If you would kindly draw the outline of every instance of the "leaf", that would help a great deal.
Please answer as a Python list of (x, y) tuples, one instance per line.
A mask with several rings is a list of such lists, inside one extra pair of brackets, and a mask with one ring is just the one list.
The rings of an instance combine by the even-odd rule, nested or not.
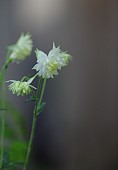
[(24, 165), (24, 162), (9, 162), (11, 161), (7, 162), (9, 163), (3, 164), (3, 169), (7, 169), (16, 170), (16, 166), (18, 169), (19, 167)]
[[(5, 111), (5, 121), (6, 119), (5, 124), (5, 141), (4, 146), (6, 151), (7, 150), (9, 149), (9, 145), (11, 147), (13, 141), (16, 140), (20, 140), (20, 141), (25, 139), (25, 135), (27, 131), (26, 131), (27, 129), (26, 128), (24, 119), (21, 113), (9, 102), (7, 102), (6, 105), (8, 109), (8, 111)], [(0, 129), (0, 135), (1, 133), (1, 127)], [(0, 125), (1, 123), (1, 118), (0, 119)], [(1, 117), (1, 113), (0, 116)], [(19, 153), (20, 155), (20, 152)]]
[(0, 108), (0, 110), (5, 111), (9, 109), (4, 108)]
[(11, 146), (8, 150), (9, 156), (9, 160), (13, 162), (24, 162), (25, 160), (26, 155), (27, 151), (28, 143), (27, 143), (24, 141), (14, 141)]
[(0, 71), (0, 85), (2, 81), (2, 71)]
[[(24, 165), (26, 152), (27, 144), (24, 142), (15, 141), (8, 150), (7, 153), (5, 150), (3, 157), (3, 165), (2, 170), (5, 169), (11, 169), (12, 167), (12, 170), (17, 167), (17, 168)], [(21, 158), (21, 154), (22, 152), (22, 156)]]
[[(19, 137), (19, 139), (23, 139), (26, 133), (26, 131), (25, 122), (23, 117), (19, 110), (17, 110), (15, 106), (14, 106), (9, 102), (7, 102), (7, 106), (9, 113), (6, 118), (7, 118), (7, 124), (9, 125), (5, 126), (10, 128), (11, 127), (13, 131), (17, 136), (17, 140)], [(12, 125), (11, 123), (10, 121), (12, 121)]]
[(8, 163), (9, 159), (9, 157), (8, 152), (4, 152), (3, 159), (3, 164), (4, 164)]
[[(4, 169), (4, 166), (8, 164), (9, 160), (9, 156), (7, 152), (4, 152), (3, 156), (2, 167), (3, 165), (2, 169)], [(0, 150), (0, 152), (1, 152), (1, 151)]]
[(25, 102), (36, 101), (36, 96), (32, 95), (31, 97), (30, 95), (30, 98), (26, 100), (25, 101)]
[(37, 110), (37, 114), (38, 116), (40, 112), (41, 113), (43, 111), (46, 104), (46, 102), (45, 102), (40, 103), (42, 104), (38, 103)]
[(5, 136), (6, 140), (10, 140), (11, 141), (13, 139), (17, 138), (16, 132), (15, 134), (13, 130), (9, 125), (9, 128), (7, 123), (5, 123), (5, 124)]

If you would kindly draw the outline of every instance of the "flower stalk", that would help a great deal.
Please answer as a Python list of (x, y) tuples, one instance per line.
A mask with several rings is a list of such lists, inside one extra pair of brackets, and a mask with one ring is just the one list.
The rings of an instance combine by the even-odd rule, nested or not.
[[(21, 34), (21, 35), (16, 44), (13, 45), (8, 47), (8, 51), (6, 56), (6, 60), (1, 69), (0, 74), (1, 91), (2, 96), (1, 107), (1, 138), (1, 144), (0, 161), (0, 170), (3, 168), (3, 164), (4, 148), (4, 143), (5, 127), (5, 121), (6, 99), (5, 94), (6, 96), (6, 90), (5, 86), (6, 74), (8, 66), (11, 62), (15, 62), (19, 63), (25, 59), (25, 58), (31, 54), (32, 48), (33, 47), (32, 42), (31, 35), (29, 34), (23, 35), (25, 34)], [(25, 92), (29, 93), (30, 89), (30, 87), (33, 88), (35, 87), (26, 84), (27, 86), (25, 90)], [(21, 93), (24, 94), (24, 91)]]
[[(28, 148), (25, 162), (23, 170), (26, 170), (28, 165), (30, 155), (32, 147), (32, 143), (33, 143), (34, 136), (36, 125), (38, 113), (37, 110), (38, 104), (38, 100), (41, 86), (42, 78), (40, 78), (39, 81), (39, 83), (36, 96), (35, 109), (34, 108), (33, 119), (32, 126), (30, 138)], [(46, 83), (46, 77), (43, 82), (43, 84), (40, 97), (39, 102), (39, 107), (41, 105), (44, 94)]]
[(6, 90), (5, 86), (6, 74), (8, 66), (12, 61), (9, 57), (10, 51), (9, 49), (6, 57), (6, 60), (2, 67), (1, 72), (1, 91), (2, 95), (1, 93), (2, 98), (1, 103), (1, 119), (2, 119), (1, 123), (2, 121), (1, 126), (1, 146), (0, 161), (0, 168), (1, 170), (3, 166), (3, 162), (4, 148), (4, 143), (5, 127), (5, 119), (6, 103), (6, 96), (5, 98), (6, 94)]
[(1, 130), (1, 146), (0, 161), (0, 169), (2, 169), (3, 163), (4, 148), (4, 141), (5, 127), (5, 116), (6, 104), (6, 100), (5, 96), (6, 94), (5, 85), (6, 73), (8, 65), (10, 62), (10, 60), (7, 60), (3, 66), (2, 69), (2, 73), (1, 77), (2, 75), (1, 82), (1, 86), (2, 94), (1, 109), (1, 117), (2, 121)]

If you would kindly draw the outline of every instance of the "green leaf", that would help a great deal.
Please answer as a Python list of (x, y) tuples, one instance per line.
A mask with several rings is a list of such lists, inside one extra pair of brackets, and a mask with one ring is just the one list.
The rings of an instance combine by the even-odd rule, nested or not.
[(24, 102), (36, 101), (36, 96), (32, 95), (33, 96), (29, 96), (31, 97)]
[[(26, 135), (26, 130), (24, 118), (18, 109), (9, 102), (7, 102), (7, 106), (9, 113), (6, 118), (7, 118), (7, 123), (8, 125), (6, 127), (12, 128), (13, 132), (17, 135), (17, 139), (24, 139), (25, 133)], [(11, 125), (11, 121), (13, 122)]]
[(13, 130), (9, 125), (9, 128), (7, 123), (5, 123), (5, 124), (5, 138), (6, 140), (10, 140), (10, 141), (16, 138), (17, 138), (16, 132), (15, 134)]
[(8, 152), (4, 152), (3, 159), (3, 164), (7, 164), (9, 160), (9, 157)]
[[(4, 146), (5, 150), (9, 150), (9, 147), (11, 147), (13, 141), (14, 143), (14, 140), (20, 140), (20, 141), (25, 139), (26, 131), (27, 133), (26, 129), (27, 131), (25, 124), (24, 118), (22, 114), (9, 102), (7, 102), (7, 105), (6, 103), (8, 110), (9, 111), (5, 111), (5, 121), (6, 119), (5, 124), (5, 142)], [(1, 117), (0, 119), (0, 125), (1, 123)], [(0, 129), (0, 135), (1, 133), (1, 127)], [(0, 113), (0, 118), (1, 116), (1, 111)], [(19, 152), (19, 154), (23, 154), (21, 153)]]
[(2, 71), (0, 71), (0, 85), (2, 81)]
[(19, 167), (24, 165), (24, 162), (8, 162), (7, 164), (3, 164), (3, 170), (4, 168), (7, 169), (16, 170), (16, 166), (18, 169)]
[(8, 150), (9, 154), (9, 160), (13, 162), (24, 162), (25, 160), (26, 155), (27, 151), (28, 143), (27, 143), (23, 141), (14, 141), (11, 146)]
[(0, 108), (0, 110), (5, 111), (9, 109), (4, 108)]
[(10, 160), (10, 157), (8, 152), (6, 151), (5, 150), (3, 157), (3, 165), (2, 170), (9, 169), (14, 170), (12, 169), (16, 170), (16, 166), (18, 169), (19, 167), (23, 167), (24, 163), (24, 161), (14, 161)]
[(40, 103), (42, 104), (38, 103), (37, 110), (37, 114), (38, 116), (40, 112), (41, 113), (43, 111), (46, 104), (46, 102), (45, 102)]
[[(4, 152), (3, 157), (2, 165), (3, 165), (2, 169), (4, 169), (4, 166), (8, 164), (9, 160), (9, 156), (7, 152)], [(0, 151), (1, 153), (1, 149)]]

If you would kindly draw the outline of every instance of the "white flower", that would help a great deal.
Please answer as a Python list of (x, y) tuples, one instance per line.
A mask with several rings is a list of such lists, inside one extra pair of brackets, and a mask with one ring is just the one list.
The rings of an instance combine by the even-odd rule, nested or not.
[(56, 75), (58, 75), (58, 69), (62, 69), (60, 68), (63, 67), (67, 65), (72, 58), (71, 55), (67, 54), (66, 52), (62, 52), (60, 48), (61, 47), (57, 47), (56, 49), (54, 42), (53, 44), (53, 48), (49, 53), (47, 56), (44, 52), (38, 50), (38, 48), (36, 51), (37, 63), (33, 68), (34, 70), (35, 68), (37, 72), (38, 70), (38, 75), (48, 79), (48, 78), (52, 78)]
[(14, 62), (17, 62), (18, 63), (22, 61), (28, 56), (31, 54), (32, 48), (33, 47), (32, 42), (31, 36), (28, 32), (26, 35), (22, 34), (21, 35), (19, 39), (16, 44), (8, 47), (11, 51), (10, 59)]
[(71, 61), (72, 57), (71, 55), (66, 52), (63, 52), (60, 48), (60, 47), (59, 45), (56, 49), (54, 42), (53, 43), (53, 49), (49, 52), (48, 57), (51, 58), (52, 58), (58, 62), (58, 69), (62, 69), (60, 68), (63, 67), (67, 65), (68, 65), (69, 61)]
[(6, 82), (13, 82), (8, 86), (10, 91), (12, 91), (12, 93), (18, 95), (16, 96), (22, 95), (22, 96), (30, 94), (32, 90), (31, 88), (37, 89), (33, 86), (29, 84), (32, 82), (30, 81), (26, 81), (28, 82), (24, 81), (25, 82), (19, 81), (14, 80), (10, 80)]

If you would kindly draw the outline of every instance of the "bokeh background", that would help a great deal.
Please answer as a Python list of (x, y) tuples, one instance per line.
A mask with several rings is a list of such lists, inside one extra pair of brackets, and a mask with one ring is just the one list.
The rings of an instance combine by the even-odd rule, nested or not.
[[(34, 49), (38, 48), (43, 51), (48, 52), (52, 47), (52, 43), (53, 41), (63, 49), (68, 51), (73, 56), (73, 60), (68, 67), (64, 68), (56, 78), (48, 80), (46, 89), (45, 98), (47, 104), (44, 112), (39, 115), (34, 142), (31, 163), (46, 165), (47, 169), (56, 170), (118, 170), (118, 55), (118, 0), (32, 0), (0, 0), (0, 67), (3, 63), (6, 52), (6, 45), (15, 43), (22, 32), (31, 32), (34, 44)], [(25, 75), (33, 74), (32, 68), (37, 62), (33, 51), (32, 56), (19, 65), (11, 64), (7, 75), (7, 79), (20, 79)], [(33, 104), (24, 103), (25, 98), (13, 96), (10, 92), (7, 92), (7, 99), (15, 103), (16, 108), (22, 111), (27, 127), (27, 133), (25, 137), (27, 141), (29, 137), (32, 119)]]

